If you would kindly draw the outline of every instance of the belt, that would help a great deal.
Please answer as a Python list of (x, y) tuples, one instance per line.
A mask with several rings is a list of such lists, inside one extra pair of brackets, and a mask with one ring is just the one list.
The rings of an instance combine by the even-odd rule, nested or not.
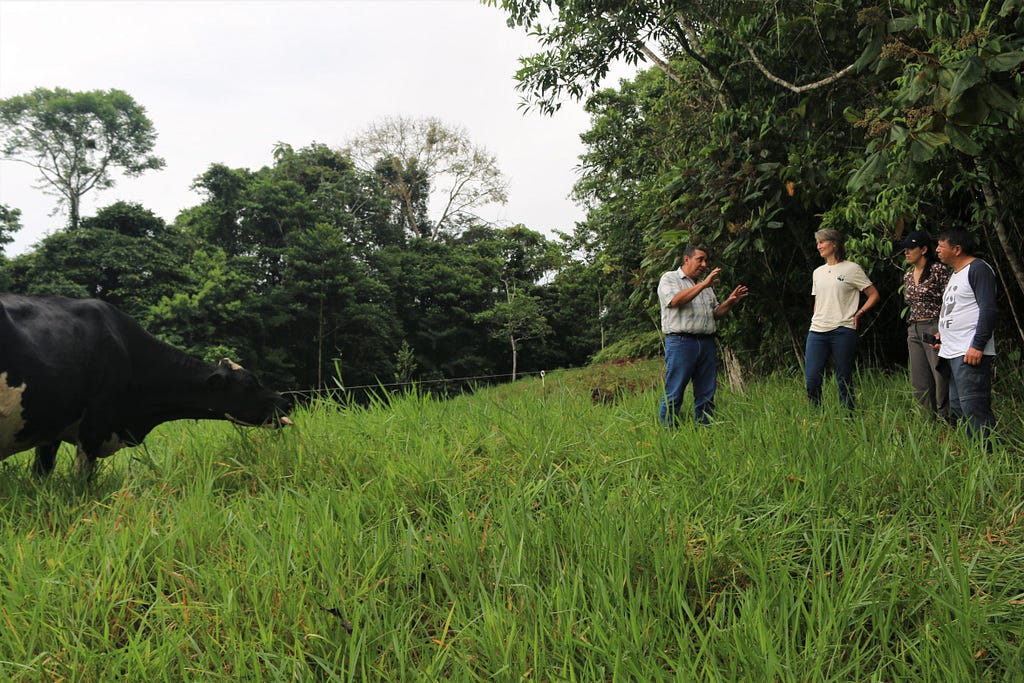
[(685, 338), (702, 339), (714, 339), (717, 335), (713, 333), (699, 333), (677, 332), (672, 332), (667, 335), (673, 336), (677, 336)]
[(937, 321), (937, 318), (933, 317), (932, 318), (920, 319), (914, 319), (909, 321), (910, 323), (915, 324), (933, 322)]

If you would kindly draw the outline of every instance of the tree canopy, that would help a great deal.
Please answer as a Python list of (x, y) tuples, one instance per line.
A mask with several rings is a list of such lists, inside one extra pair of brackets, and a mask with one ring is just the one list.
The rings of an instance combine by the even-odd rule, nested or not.
[(79, 227), (81, 196), (94, 189), (105, 189), (114, 186), (113, 170), (119, 169), (128, 176), (136, 176), (148, 170), (161, 169), (165, 164), (161, 158), (150, 155), (156, 141), (156, 132), (144, 109), (128, 94), (119, 90), (74, 92), (61, 88), (52, 89), (38, 88), (27, 94), (0, 100), (0, 152), (5, 158), (28, 164), (39, 170), (41, 182), (59, 197), (59, 206), (66, 206), (69, 214), (69, 225), (73, 230)]
[[(885, 359), (901, 346), (891, 335), (900, 314), (898, 269), (889, 266), (894, 240), (911, 229), (969, 228), (978, 234), (1002, 279), (1017, 338), (1024, 339), (1020, 311), (1024, 287), (1017, 248), (1024, 236), (1018, 219), (1022, 95), (1020, 2), (896, 2), (875, 6), (857, 2), (669, 0), (502, 0), (509, 23), (538, 37), (542, 51), (523, 58), (517, 77), (525, 106), (553, 115), (563, 98), (585, 99), (593, 118), (576, 193), (588, 206), (588, 216), (575, 236), (605, 268), (607, 301), (635, 336), (655, 326), (653, 285), (660, 273), (678, 263), (681, 246), (695, 240), (710, 246), (729, 276), (771, 296), (753, 297), (743, 307), (757, 315), (758, 326), (730, 320), (734, 344), (761, 346), (749, 354), (752, 364), (779, 367), (788, 349), (799, 359), (799, 338), (809, 303), (805, 278), (817, 262), (812, 234), (819, 226), (834, 226), (849, 234), (851, 250), (888, 294), (879, 323), (869, 330), (868, 342)], [(614, 59), (653, 65), (616, 89), (597, 90)]]
[(0, 204), (0, 253), (2, 253), (4, 245), (10, 243), (13, 239), (13, 233), (17, 232), (22, 226), (20, 217), (22, 212), (18, 209), (4, 204)]
[[(194, 180), (203, 202), (182, 211), (171, 226), (137, 204), (117, 202), (83, 218), (78, 229), (59, 231), (43, 239), (36, 249), (0, 266), (0, 274), (15, 291), (102, 298), (119, 305), (161, 338), (209, 361), (226, 356), (255, 369), (280, 386), (308, 389), (377, 388), (378, 382), (400, 374), (405, 381), (470, 380), (536, 368), (544, 341), (534, 335), (516, 342), (514, 352), (492, 341), (491, 332), (478, 317), (508, 301), (509, 288), (535, 299), (536, 282), (559, 260), (557, 244), (526, 227), (496, 228), (467, 220), (460, 235), (408, 235), (392, 209), (390, 189), (377, 172), (360, 169), (346, 152), (315, 143), (299, 149), (278, 142), (271, 165), (255, 170), (212, 164)], [(549, 350), (543, 360), (564, 364)]]
[(395, 216), (409, 235), (428, 237), (435, 240), (446, 234), (451, 235), (481, 220), (474, 212), (479, 208), (493, 203), (504, 204), (507, 200), (508, 184), (493, 155), (472, 142), (464, 130), (447, 125), (437, 118), (414, 119), (405, 117), (391, 117), (374, 124), (350, 141), (351, 154), (366, 169), (372, 169), (377, 173), (393, 200)]

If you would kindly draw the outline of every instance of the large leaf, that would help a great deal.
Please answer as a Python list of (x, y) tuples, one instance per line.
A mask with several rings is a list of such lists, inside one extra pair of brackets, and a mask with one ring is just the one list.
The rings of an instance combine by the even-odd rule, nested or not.
[(986, 72), (985, 65), (979, 57), (974, 56), (969, 58), (957, 74), (951, 87), (949, 97), (952, 104), (967, 91), (981, 81)]
[(1024, 2), (1021, 0), (1005, 0), (999, 14), (1004, 17), (1009, 15), (1010, 13), (1019, 9)]
[(930, 91), (933, 83), (933, 79), (930, 72), (933, 67), (927, 66), (917, 71), (914, 76), (909, 79), (909, 83), (902, 93), (897, 97), (897, 102), (904, 106), (909, 106), (914, 104), (921, 97)]
[(890, 140), (897, 143), (901, 143), (905, 141), (909, 134), (909, 130), (904, 126), (894, 124), (889, 131)]
[(894, 33), (912, 30), (918, 26), (917, 17), (914, 15), (905, 15), (907, 16), (896, 17), (889, 21), (888, 26), (889, 33)]
[(918, 163), (928, 162), (935, 154), (936, 148), (919, 140), (915, 140), (911, 142), (910, 152), (911, 158)]
[(930, 160), (935, 154), (938, 148), (948, 143), (949, 139), (945, 134), (926, 132), (916, 135), (911, 145), (911, 155), (914, 161), (921, 163)]
[(959, 125), (978, 125), (984, 123), (988, 120), (991, 110), (990, 106), (982, 95), (983, 88), (979, 88), (968, 96), (961, 97), (947, 107), (946, 111), (948, 118), (955, 119)]
[(849, 181), (847, 187), (852, 192), (857, 191), (869, 183), (881, 173), (885, 168), (888, 161), (887, 152), (883, 149), (873, 153), (860, 168), (853, 175)]
[(1024, 103), (1014, 97), (1004, 89), (994, 84), (990, 84), (980, 89), (980, 95), (988, 105), (994, 109), (1010, 114), (1021, 113)]
[(989, 70), (996, 72), (1001, 72), (1010, 71), (1024, 60), (1024, 51), (1015, 51), (998, 54), (986, 60), (985, 65)]
[(875, 61), (881, 53), (885, 35), (880, 33), (874, 37), (867, 45), (859, 57), (853, 65), (854, 72), (860, 72)]
[(958, 127), (950, 122), (945, 127), (945, 132), (954, 148), (968, 155), (975, 156), (981, 154), (983, 147), (973, 140)]

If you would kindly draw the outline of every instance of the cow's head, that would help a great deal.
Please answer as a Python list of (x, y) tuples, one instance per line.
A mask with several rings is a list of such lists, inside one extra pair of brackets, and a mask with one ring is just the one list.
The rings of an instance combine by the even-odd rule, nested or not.
[(206, 381), (206, 387), (209, 392), (210, 408), (218, 416), (240, 425), (249, 426), (280, 427), (293, 424), (287, 415), (293, 407), (293, 400), (263, 386), (254, 374), (246, 370), (226, 357), (220, 361)]

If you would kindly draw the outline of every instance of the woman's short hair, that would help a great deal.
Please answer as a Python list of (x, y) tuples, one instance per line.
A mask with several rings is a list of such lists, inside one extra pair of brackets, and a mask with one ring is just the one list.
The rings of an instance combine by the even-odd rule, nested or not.
[(817, 231), (814, 234), (816, 241), (828, 241), (833, 243), (836, 248), (836, 255), (839, 260), (846, 260), (845, 241), (845, 236), (837, 230), (830, 228), (825, 228)]

